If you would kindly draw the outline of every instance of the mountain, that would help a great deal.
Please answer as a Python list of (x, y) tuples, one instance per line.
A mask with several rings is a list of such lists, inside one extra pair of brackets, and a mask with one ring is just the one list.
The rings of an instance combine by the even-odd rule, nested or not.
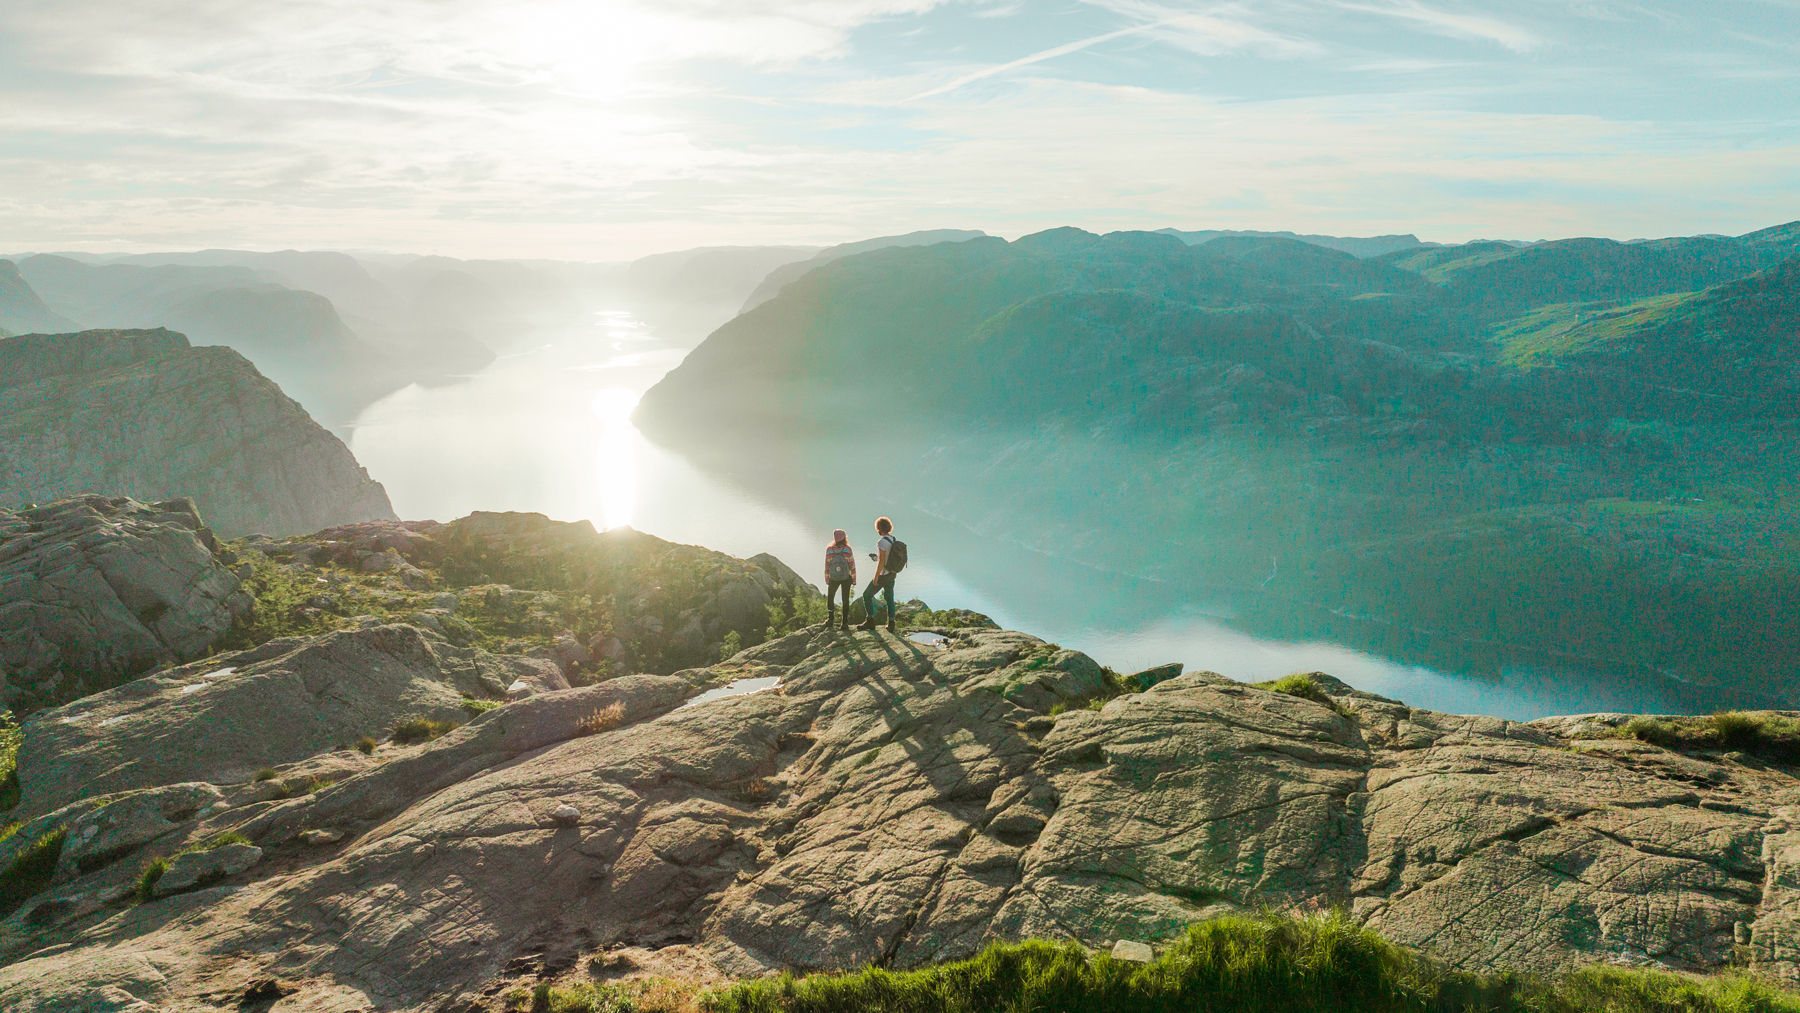
[[(1789, 886), (1796, 835), (1785, 800), (1800, 797), (1794, 712), (1651, 718), (1604, 714), (1516, 722), (1415, 709), (1314, 672), (1255, 686), (1175, 665), (1129, 674), (972, 613), (908, 602), (897, 634), (811, 625), (823, 602), (768, 556), (751, 560), (528, 514), (479, 514), (447, 524), (374, 523), (203, 549), (179, 512), (120, 505), (103, 528), (69, 521), (96, 511), (81, 500), (0, 518), (0, 564), (83, 533), (121, 555), (152, 534), (173, 539), (205, 578), (245, 569), (239, 619), (208, 655), (28, 716), (4, 758), (14, 832), (0, 839), (0, 1003), (21, 1013), (113, 1006), (407, 1011), (569, 1008), (598, 995), (615, 1009), (679, 1008), (701, 988), (774, 976), (776, 988), (843, 996), (863, 967), (890, 998), (902, 973), (1032, 937), (1057, 941), (992, 957), (988, 975), (949, 968), (933, 976), (1001, 991), (991, 967), (1058, 959), (1060, 994), (1097, 953), (1120, 953), (1114, 972), (1194, 931), (1231, 954), (1285, 952), (1313, 932), (1343, 951), (1388, 938), (1368, 964), (1414, 970), (1446, 1007), (1466, 996), (1504, 996), (1575, 969), (1587, 1005), (1494, 1005), (1486, 1008), (1615, 1008), (1605, 998), (1706, 989), (1795, 980), (1800, 900)], [(1336, 966), (1323, 958), (1304, 972), (1243, 983), (1292, 1009), (1316, 1009), (1316, 982)], [(665, 653), (676, 618), (696, 629), (714, 661)], [(771, 625), (764, 633), (706, 641), (750, 605)], [(998, 1009), (1004, 1001), (952, 1003), (908, 990), (908, 1010)], [(71, 580), (96, 578), (106, 554), (65, 553)], [(1624, 953), (1690, 976), (1656, 978), (1618, 966)], [(1366, 1004), (1371, 972), (1361, 963), (1340, 994)], [(588, 667), (632, 642), (634, 665)], [(835, 972), (823, 982), (782, 982), (782, 971)]]
[[(636, 419), (651, 437), (752, 484), (760, 494), (865, 512), (891, 502), (1036, 550), (1139, 576), (1256, 596), (1240, 620), (1281, 635), (1365, 639), (1405, 653), (1405, 637), (1452, 637), (1589, 664), (1710, 683), (1726, 693), (1783, 694), (1800, 690), (1800, 486), (1800, 404), (1793, 399), (1792, 263), (1769, 264), (1771, 247), (1745, 240), (1677, 239), (1638, 245), (1596, 240), (1415, 250), (1366, 259), (1285, 238), (1221, 237), (1196, 247), (1166, 235), (1055, 230), (1016, 240), (984, 239), (847, 256), (811, 272), (713, 334), (642, 399)], [(840, 474), (850, 460), (876, 464), (847, 491)]]
[(224, 347), (190, 347), (186, 336), (159, 328), (0, 338), (0, 503), (40, 502), (94, 491), (153, 503), (190, 495), (213, 527), (228, 538), (252, 531), (287, 533), (338, 523), (394, 516), (384, 490), (359, 467), (347, 448), (237, 352)]
[(1362, 238), (1315, 235), (1302, 235), (1284, 231), (1273, 232), (1226, 230), (1183, 231), (1172, 228), (1156, 230), (1160, 234), (1172, 235), (1191, 245), (1201, 245), (1223, 237), (1274, 238), (1294, 240), (1348, 253), (1361, 258), (1375, 257), (1394, 252), (1439, 245), (1422, 243), (1412, 234), (1379, 236)]
[(71, 325), (67, 319), (51, 311), (20, 273), (16, 264), (9, 260), (0, 260), (0, 328), (8, 333), (55, 332), (69, 329)]
[(625, 286), (634, 297), (649, 301), (691, 301), (727, 303), (735, 307), (742, 304), (770, 272), (786, 264), (805, 260), (818, 251), (817, 247), (791, 246), (768, 246), (746, 247), (721, 246), (700, 248), (648, 256), (634, 260), (626, 272)]
[(842, 257), (892, 247), (931, 245), (942, 242), (958, 242), (985, 236), (984, 232), (977, 230), (938, 229), (914, 232), (896, 236), (882, 237), (842, 244), (822, 250), (809, 259), (781, 265), (768, 273), (744, 302), (739, 312), (746, 312), (777, 294), (782, 287), (808, 272), (824, 264)]

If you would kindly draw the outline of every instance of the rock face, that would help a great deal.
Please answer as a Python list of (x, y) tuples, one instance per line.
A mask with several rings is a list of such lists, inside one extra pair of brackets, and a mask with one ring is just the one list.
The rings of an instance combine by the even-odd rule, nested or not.
[[(102, 983), (174, 1009), (272, 977), (380, 1009), (432, 1010), (501, 976), (573, 966), (582, 953), (615, 944), (693, 944), (725, 971), (920, 964), (968, 955), (992, 938), (1073, 937), (1092, 947), (1152, 942), (1219, 911), (1342, 907), (1394, 939), (1464, 967), (1548, 971), (1573, 963), (1613, 959), (1706, 970), (1739, 959), (1772, 973), (1794, 975), (1800, 898), (1788, 885), (1799, 854), (1800, 782), (1789, 769), (1749, 760), (1680, 754), (1615, 735), (1620, 714), (1521, 723), (1418, 711), (1314, 675), (1320, 700), (1302, 699), (1191, 671), (1087, 709), (1097, 665), (1019, 632), (947, 629), (942, 647), (927, 648), (879, 631), (846, 634), (816, 626), (742, 652), (724, 664), (671, 676), (630, 676), (499, 706), (449, 734), (302, 798), (207, 810), (162, 847), (236, 830), (273, 856), (218, 886), (117, 913), (56, 898), (100, 891), (112, 865), (29, 900), (0, 932), (0, 1005), (23, 1012), (55, 1010)], [(157, 734), (205, 745), (221, 726), (214, 713), (168, 711)], [(676, 707), (703, 685), (778, 675), (774, 690)], [(75, 801), (15, 834), (38, 835), (93, 808)], [(237, 675), (207, 693), (263, 693), (255, 676)], [(140, 788), (196, 769), (140, 767)], [(306, 832), (324, 827), (347, 835), (332, 848), (308, 846)], [(56, 726), (48, 716), (26, 727), (27, 746)]]
[(185, 337), (167, 330), (87, 331), (72, 335), (32, 335), (0, 339), (0, 503), (42, 502), (96, 491), (151, 501), (189, 494), (224, 538), (253, 531), (281, 534), (310, 531), (336, 524), (395, 516), (383, 489), (358, 466), (348, 449), (238, 353), (219, 347), (190, 348)]
[(213, 538), (191, 500), (181, 499), (148, 505), (126, 499), (91, 496), (20, 511), (0, 510), (0, 703), (10, 707), (40, 703), (107, 686), (157, 666), (196, 658), (250, 606), (237, 578), (212, 553)]
[[(552, 663), (435, 643), (416, 627), (392, 625), (309, 638), (286, 638), (147, 677), (39, 714), (27, 721), (18, 761), (21, 801), (13, 817), (35, 817), (86, 796), (168, 783), (206, 781), (222, 784), (248, 782), (256, 771), (346, 747), (364, 735), (380, 739), (402, 717), (458, 722), (469, 718), (461, 706), (464, 696), (498, 699), (524, 675), (551, 689), (568, 687)], [(198, 737), (171, 733), (172, 729), (193, 729)]]

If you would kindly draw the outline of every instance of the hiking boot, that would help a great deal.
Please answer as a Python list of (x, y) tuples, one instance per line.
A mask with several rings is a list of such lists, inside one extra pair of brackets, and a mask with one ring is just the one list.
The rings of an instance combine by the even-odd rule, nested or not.
[(876, 629), (876, 624), (872, 616), (871, 616), (854, 628), (865, 631)]
[(891, 620), (886, 623), (886, 630), (891, 633), (896, 632), (896, 626), (894, 621)]
[(850, 630), (850, 625), (848, 621), (847, 614), (843, 619), (839, 628), (842, 631), (846, 632)]

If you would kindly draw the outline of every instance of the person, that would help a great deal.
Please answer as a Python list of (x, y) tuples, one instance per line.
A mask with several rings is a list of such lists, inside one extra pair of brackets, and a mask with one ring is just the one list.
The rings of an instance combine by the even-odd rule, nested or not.
[[(836, 624), (843, 630), (848, 631), (851, 600), (856, 578), (854, 550), (848, 544), (846, 530), (834, 529), (832, 544), (827, 547), (825, 561), (825, 575), (827, 586), (828, 626)], [(842, 604), (842, 623), (837, 623), (833, 618), (834, 605), (841, 589)]]
[(866, 618), (858, 628), (864, 630), (876, 629), (874, 606), (874, 594), (879, 590), (884, 592), (887, 609), (887, 619), (886, 628), (892, 633), (895, 629), (895, 599), (894, 582), (895, 574), (888, 569), (890, 552), (896, 540), (892, 533), (892, 521), (884, 516), (876, 519), (875, 528), (879, 536), (876, 552), (869, 555), (876, 560), (876, 573), (862, 595)]

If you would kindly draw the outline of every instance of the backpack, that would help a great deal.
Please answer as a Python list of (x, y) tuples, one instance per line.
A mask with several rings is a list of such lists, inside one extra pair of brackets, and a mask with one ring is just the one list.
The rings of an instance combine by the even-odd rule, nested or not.
[(826, 569), (829, 582), (846, 582), (852, 580), (852, 559), (849, 551), (828, 551)]
[(904, 542), (894, 539), (887, 553), (886, 570), (887, 574), (896, 574), (902, 571), (908, 563), (907, 547)]

